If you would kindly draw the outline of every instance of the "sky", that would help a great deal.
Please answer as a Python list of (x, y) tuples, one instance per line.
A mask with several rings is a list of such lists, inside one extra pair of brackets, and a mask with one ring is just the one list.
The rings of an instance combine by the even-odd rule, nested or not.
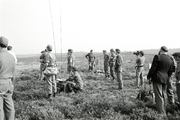
[(108, 51), (112, 48), (118, 48), (122, 51), (132, 51), (148, 49), (158, 49), (162, 46), (166, 46), (169, 48), (180, 48), (180, 44), (178, 44), (180, 39), (180, 0), (0, 0), (0, 36), (5, 36), (9, 41), (9, 45), (13, 46), (13, 51), (17, 54), (37, 54), (44, 50), (48, 44), (53, 45), (53, 52), (59, 53), (61, 52), (65, 53), (70, 48), (76, 52), (80, 51), (89, 52), (91, 49), (95, 52), (102, 52), (103, 49)]

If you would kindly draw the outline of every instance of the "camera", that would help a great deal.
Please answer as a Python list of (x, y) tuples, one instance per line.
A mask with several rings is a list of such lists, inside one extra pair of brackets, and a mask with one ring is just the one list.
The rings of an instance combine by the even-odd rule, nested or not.
[(139, 55), (139, 51), (135, 52), (132, 53), (135, 55)]

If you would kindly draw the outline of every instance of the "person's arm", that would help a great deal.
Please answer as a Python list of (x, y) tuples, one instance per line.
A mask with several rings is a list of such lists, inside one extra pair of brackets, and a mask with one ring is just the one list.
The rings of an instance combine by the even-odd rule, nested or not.
[(85, 56), (86, 58), (87, 59), (89, 60), (89, 54), (91, 53), (89, 53)]
[(14, 85), (16, 77), (15, 72), (15, 68), (14, 66), (13, 72), (13, 76), (11, 80), (13, 84)]
[(147, 79), (150, 80), (150, 79), (154, 73), (157, 67), (157, 63), (159, 60), (159, 59), (158, 55), (155, 55), (153, 59), (152, 65), (147, 76)]
[(122, 57), (119, 55), (118, 55), (116, 59), (117, 59), (117, 65), (121, 66), (123, 61)]

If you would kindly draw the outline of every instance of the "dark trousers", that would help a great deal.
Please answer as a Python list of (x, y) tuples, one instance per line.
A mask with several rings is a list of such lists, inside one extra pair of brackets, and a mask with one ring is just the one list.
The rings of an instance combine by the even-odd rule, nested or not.
[(115, 70), (114, 66), (110, 66), (110, 74), (113, 79), (115, 79)]
[(165, 84), (157, 83), (153, 82), (153, 88), (155, 96), (155, 100), (158, 112), (161, 114), (166, 114), (165, 109), (165, 100), (166, 86)]

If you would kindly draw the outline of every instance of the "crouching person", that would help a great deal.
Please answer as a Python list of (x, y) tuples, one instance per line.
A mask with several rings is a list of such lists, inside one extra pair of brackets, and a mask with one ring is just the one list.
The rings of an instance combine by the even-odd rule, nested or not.
[(75, 93), (80, 92), (84, 91), (83, 90), (83, 81), (81, 77), (78, 72), (78, 71), (76, 67), (72, 67), (72, 70), (71, 68), (72, 72), (70, 76), (66, 81), (67, 82), (66, 87), (66, 92), (68, 92), (69, 93), (74, 91)]

